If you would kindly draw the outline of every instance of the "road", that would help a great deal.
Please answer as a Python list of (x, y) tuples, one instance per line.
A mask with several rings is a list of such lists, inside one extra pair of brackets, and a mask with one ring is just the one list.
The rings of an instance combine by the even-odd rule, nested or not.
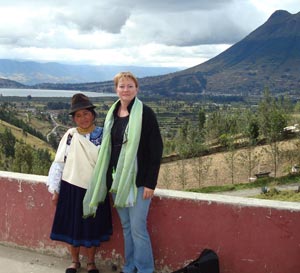
[(50, 112), (50, 117), (52, 121), (54, 127), (53, 128), (51, 131), (51, 132), (48, 133), (46, 137), (48, 142), (49, 142), (49, 138), (51, 134), (56, 134), (56, 131), (59, 126), (66, 127), (67, 129), (67, 127), (62, 125), (58, 123), (57, 122), (55, 119), (53, 114), (51, 113)]

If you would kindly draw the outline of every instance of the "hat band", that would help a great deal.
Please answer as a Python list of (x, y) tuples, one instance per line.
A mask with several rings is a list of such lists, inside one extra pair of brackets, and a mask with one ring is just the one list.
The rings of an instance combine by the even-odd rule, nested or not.
[(84, 108), (95, 107), (94, 105), (89, 102), (79, 102), (79, 103), (72, 105), (71, 109)]

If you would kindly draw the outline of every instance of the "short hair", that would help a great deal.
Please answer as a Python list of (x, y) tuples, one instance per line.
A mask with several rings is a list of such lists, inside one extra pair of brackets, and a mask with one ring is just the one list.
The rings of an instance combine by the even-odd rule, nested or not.
[(124, 79), (129, 79), (133, 80), (137, 88), (138, 88), (138, 81), (136, 77), (130, 72), (120, 72), (114, 76), (114, 84), (116, 89), (120, 80), (126, 78)]

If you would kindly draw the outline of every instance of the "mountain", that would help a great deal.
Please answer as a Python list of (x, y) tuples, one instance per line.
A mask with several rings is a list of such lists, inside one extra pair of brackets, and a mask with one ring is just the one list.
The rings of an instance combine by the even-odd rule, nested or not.
[(293, 15), (286, 11), (278, 10), (272, 14), (266, 22), (243, 39), (220, 54), (204, 63), (191, 68), (167, 75), (142, 79), (140, 83), (141, 87), (144, 91), (154, 91), (163, 94), (193, 93), (215, 95), (241, 95), (245, 96), (261, 94), (266, 87), (272, 92), (277, 93), (294, 94), (300, 91), (300, 12)]
[[(26, 88), (26, 86), (18, 82), (6, 79), (0, 78), (0, 87), (3, 88)], [(0, 96), (1, 94), (1, 89), (0, 91)]]
[(56, 63), (54, 62), (42, 63), (30, 61), (20, 61), (4, 59), (0, 59), (0, 78), (4, 78), (16, 81), (26, 85), (33, 85), (41, 83), (69, 83), (98, 82), (111, 80), (119, 71), (131, 71), (139, 77), (154, 76), (166, 74), (180, 70), (180, 68), (168, 67), (149, 67), (127, 66), (111, 66), (103, 65), (99, 66), (85, 65), (71, 65)]
[[(232, 46), (220, 54), (206, 62), (190, 68), (158, 76), (144, 75), (138, 74), (133, 69), (127, 68), (139, 77), (140, 88), (143, 93), (156, 94), (160, 94), (166, 96), (197, 94), (217, 96), (223, 95), (224, 96), (232, 95), (237, 96), (260, 96), (266, 87), (273, 93), (277, 94), (294, 95), (299, 95), (300, 87), (300, 12), (296, 14), (291, 14), (287, 11), (279, 10), (272, 14), (266, 22), (243, 39)], [(113, 92), (112, 75), (108, 80), (101, 82), (100, 78), (90, 83), (68, 84), (66, 80), (64, 84), (56, 83), (35, 85), (36, 88), (55, 89), (66, 89), (81, 90), (101, 92)], [(1, 62), (0, 64), (0, 78), (1, 76)]]

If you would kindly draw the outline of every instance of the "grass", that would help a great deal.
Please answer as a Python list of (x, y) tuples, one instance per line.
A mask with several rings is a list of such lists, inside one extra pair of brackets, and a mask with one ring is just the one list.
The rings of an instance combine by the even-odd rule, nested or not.
[(283, 201), (296, 202), (300, 202), (300, 193), (299, 191), (287, 190), (280, 191), (275, 188), (271, 188), (268, 192), (263, 194), (263, 193), (252, 197), (254, 197), (254, 198), (274, 200)]
[(29, 113), (22, 113), (20, 110), (18, 114), (17, 113), (17, 118), (22, 120), (30, 126), (35, 129), (41, 133), (46, 136), (51, 130), (52, 130), (53, 126), (50, 122), (44, 119), (38, 118), (37, 115), (32, 114), (29, 119), (28, 114)]
[(195, 189), (188, 190), (188, 191), (204, 193), (214, 193), (228, 191), (233, 191), (245, 189), (258, 188), (267, 187), (271, 189), (267, 193), (258, 195), (253, 197), (257, 198), (266, 199), (278, 200), (285, 201), (300, 202), (300, 193), (297, 191), (280, 191), (275, 188), (275, 186), (280, 185), (284, 185), (295, 184), (300, 182), (300, 174), (291, 174), (277, 178), (269, 177), (257, 179), (256, 181), (249, 183), (224, 185), (222, 186), (212, 186)]
[(22, 129), (19, 128), (4, 121), (0, 120), (0, 132), (3, 133), (5, 129), (5, 128), (10, 129), (12, 133), (16, 138), (17, 140), (22, 141), (27, 144), (40, 149), (47, 149), (51, 152), (53, 152), (53, 148), (47, 143), (40, 139), (27, 133), (28, 134), (24, 134), (22, 130)]

